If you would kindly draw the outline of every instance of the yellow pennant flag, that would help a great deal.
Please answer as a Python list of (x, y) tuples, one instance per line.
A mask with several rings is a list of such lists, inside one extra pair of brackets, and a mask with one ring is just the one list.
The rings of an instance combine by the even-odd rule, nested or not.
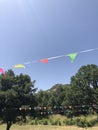
[(15, 68), (27, 68), (22, 64), (18, 64), (13, 67)]

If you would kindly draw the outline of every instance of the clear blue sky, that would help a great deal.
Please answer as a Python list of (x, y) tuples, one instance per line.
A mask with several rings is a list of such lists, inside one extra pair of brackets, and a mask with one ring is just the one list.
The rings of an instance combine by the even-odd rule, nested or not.
[[(98, 47), (98, 0), (0, 0), (0, 67), (5, 66), (9, 68), (16, 64), (40, 59), (64, 54), (68, 54), (74, 52), (85, 50)], [(57, 83), (65, 84), (70, 83), (70, 79), (78, 70), (82, 65), (93, 64), (98, 65), (98, 51), (94, 51), (83, 54), (78, 55), (74, 63), (71, 63), (68, 57), (52, 60), (47, 64), (40, 63), (40, 62), (27, 65), (25, 69), (13, 69), (16, 75), (22, 73), (27, 74), (31, 76), (32, 80), (36, 80), (35, 86), (41, 89), (45, 90), (50, 88)]]

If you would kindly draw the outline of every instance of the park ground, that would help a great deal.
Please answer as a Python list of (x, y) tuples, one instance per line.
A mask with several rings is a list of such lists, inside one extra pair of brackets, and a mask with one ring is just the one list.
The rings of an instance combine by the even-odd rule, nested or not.
[[(46, 125), (48, 126), (42, 125), (20, 125), (22, 126), (18, 125), (12, 125), (11, 129), (9, 130), (98, 130), (98, 127), (82, 128), (74, 126), (54, 126)], [(4, 130), (6, 127), (6, 125), (0, 125), (0, 130)]]

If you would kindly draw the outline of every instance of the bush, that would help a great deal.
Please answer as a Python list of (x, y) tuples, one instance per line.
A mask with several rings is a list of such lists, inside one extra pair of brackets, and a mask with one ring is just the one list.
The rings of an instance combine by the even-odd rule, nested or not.
[(69, 118), (66, 119), (62, 122), (66, 125), (74, 125), (74, 120), (72, 119), (67, 119)]
[(48, 125), (48, 120), (47, 119), (43, 119), (42, 122), (43, 125)]
[(35, 125), (35, 120), (32, 120), (28, 123), (31, 125)]
[(77, 126), (85, 128), (83, 127), (87, 127), (87, 124), (86, 119), (81, 119), (77, 122)]
[(62, 121), (61, 123), (60, 119), (53, 119), (55, 120), (50, 120), (50, 124), (52, 125), (56, 125), (61, 126), (62, 125)]
[[(97, 115), (87, 115), (89, 116), (84, 116), (69, 118), (67, 118), (63, 117), (65, 118), (59, 117), (59, 118), (56, 116), (52, 117), (54, 116), (51, 117), (51, 116), (48, 118), (40, 118), (42, 119), (36, 118), (27, 118), (27, 123), (26, 121), (27, 124), (36, 125), (40, 124), (43, 125), (50, 125), (48, 124), (53, 125), (59, 125), (57, 126), (66, 125), (74, 125), (85, 128), (86, 127), (91, 127), (95, 125), (98, 125), (98, 122)], [(22, 125), (25, 123), (23, 121), (19, 119), (17, 122), (17, 124)]]
[(33, 125), (38, 125), (38, 121), (36, 117), (35, 119), (35, 124)]
[(51, 125), (56, 125), (55, 121), (52, 120), (51, 123)]
[(80, 121), (77, 122), (77, 126), (85, 128), (83, 127), (90, 127), (94, 126), (97, 122), (97, 121), (93, 119), (94, 120), (87, 120), (85, 117), (84, 119), (82, 118), (81, 117)]
[(59, 122), (59, 126), (63, 125), (62, 124), (60, 120)]

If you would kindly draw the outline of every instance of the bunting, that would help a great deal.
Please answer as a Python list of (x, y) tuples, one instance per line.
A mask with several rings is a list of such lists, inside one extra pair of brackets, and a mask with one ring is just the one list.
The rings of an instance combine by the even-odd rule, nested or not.
[(74, 61), (76, 58), (78, 54), (76, 53), (72, 53), (65, 56), (69, 56), (71, 61), (71, 62), (75, 62)]
[(5, 71), (1, 68), (0, 69), (0, 73), (2, 73), (5, 77), (6, 75)]
[(27, 68), (22, 64), (18, 64), (13, 67), (15, 68)]
[(92, 105), (94, 104), (90, 105), (86, 105), (74, 106), (60, 106), (62, 105), (58, 106), (51, 106), (51, 107), (49, 106), (45, 107), (47, 106), (39, 106), (33, 107), (27, 106), (29, 107), (24, 106), (26, 107), (12, 108), (6, 108), (2, 109), (2, 111), (6, 111), (8, 109), (13, 110), (13, 109), (17, 110), (18, 113), (18, 111), (22, 112), (33, 111), (31, 112), (36, 114), (36, 116), (39, 115), (44, 115), (45, 116), (53, 114), (63, 114), (67, 112), (69, 110), (74, 110), (75, 113), (83, 113), (81, 114), (85, 113), (84, 114), (89, 112), (89, 108), (91, 108), (92, 106), (93, 111), (96, 111), (94, 112), (98, 111), (98, 105)]
[(41, 59), (40, 62), (47, 63), (48, 63), (48, 59)]
[[(45, 59), (40, 59), (40, 60), (27, 61), (29, 62), (23, 63), (23, 64), (17, 64), (13, 66), (13, 68), (23, 68), (24, 70), (27, 67), (23, 65), (28, 65), (33, 63), (42, 62), (42, 63), (48, 63), (50, 60), (58, 59), (58, 58), (62, 58), (62, 57), (69, 57), (72, 64), (74, 62), (77, 56), (80, 54), (82, 54), (82, 53), (92, 52), (92, 51), (95, 51), (98, 50), (98, 48), (90, 49), (89, 50), (84, 50), (79, 52), (71, 53), (70, 54), (66, 54), (66, 55), (65, 54), (64, 55), (53, 56), (53, 57), (45, 58)], [(4, 68), (4, 67), (2, 67), (0, 68), (0, 71), (3, 75), (6, 76), (6, 74), (5, 71), (2, 68)], [(9, 69), (12, 69), (12, 67), (9, 67)], [(8, 68), (7, 69), (8, 69)]]

